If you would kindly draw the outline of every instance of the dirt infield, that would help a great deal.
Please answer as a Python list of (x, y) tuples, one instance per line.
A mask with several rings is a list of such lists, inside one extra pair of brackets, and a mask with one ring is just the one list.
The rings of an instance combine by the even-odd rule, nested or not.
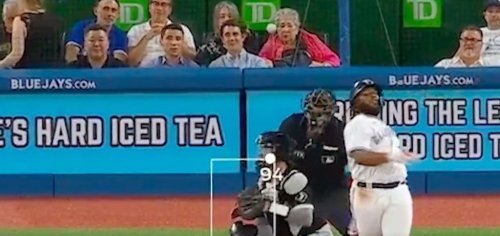
[[(0, 199), (0, 228), (7, 228), (72, 227), (72, 228), (116, 228), (135, 227), (208, 228), (210, 223), (209, 198), (179, 198), (50, 198)], [(435, 197), (415, 197), (415, 214), (414, 223), (415, 227), (500, 227), (500, 195), (496, 196), (467, 196)], [(229, 224), (229, 213), (234, 203), (232, 198), (217, 198), (214, 203), (214, 224), (216, 228), (226, 228)]]

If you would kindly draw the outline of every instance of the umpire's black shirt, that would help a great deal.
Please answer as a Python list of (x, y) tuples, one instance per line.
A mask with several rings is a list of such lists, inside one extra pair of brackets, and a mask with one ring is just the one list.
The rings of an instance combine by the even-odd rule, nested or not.
[(340, 120), (334, 117), (327, 126), (325, 132), (319, 140), (313, 141), (308, 139), (306, 134), (307, 130), (307, 120), (302, 113), (296, 113), (286, 118), (280, 125), (280, 131), (287, 134), (297, 142), (296, 154), (298, 169), (308, 177), (311, 189), (315, 193), (320, 194), (329, 190), (347, 187), (345, 172), (345, 167), (347, 164), (347, 158), (345, 148), (343, 133), (345, 124)]

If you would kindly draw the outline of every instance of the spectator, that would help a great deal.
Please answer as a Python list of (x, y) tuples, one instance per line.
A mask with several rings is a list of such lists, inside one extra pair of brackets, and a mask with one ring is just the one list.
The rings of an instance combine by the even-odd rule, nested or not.
[(298, 11), (291, 9), (285, 8), (277, 11), (274, 20), (277, 27), (277, 35), (272, 35), (270, 36), (260, 52), (260, 56), (270, 60), (277, 66), (308, 66), (321, 67), (340, 66), (340, 58), (321, 41), (319, 37), (303, 29), (300, 29), (300, 21)]
[(487, 25), (486, 27), (482, 27), (481, 29), (483, 33), (483, 42), (482, 53), (485, 58), (492, 57), (496, 57), (498, 61), (500, 57), (500, 1), (496, 0), (488, 0), (486, 2), (483, 14)]
[(115, 58), (109, 54), (109, 48), (110, 44), (107, 30), (103, 25), (94, 24), (89, 26), (85, 29), (84, 38), (84, 48), (88, 55), (78, 57), (78, 59), (69, 63), (69, 67), (80, 68), (87, 68), (98, 69), (105, 68), (124, 67), (128, 66), (125, 63)]
[(467, 26), (460, 31), (459, 38), (459, 47), (454, 57), (445, 59), (443, 59), (436, 64), (435, 67), (477, 67), (492, 66), (495, 64), (492, 60), (481, 57), (481, 51), (483, 39), (483, 34), (480, 28), (476, 26)]
[(230, 20), (223, 23), (220, 29), (220, 35), (222, 35), (223, 44), (227, 51), (226, 54), (221, 56), (217, 59), (210, 63), (209, 67), (223, 67), (238, 68), (242, 69), (247, 68), (259, 68), (272, 67), (266, 60), (255, 55), (247, 52), (244, 48), (243, 43), (246, 36), (246, 27), (238, 23), (239, 22), (234, 20)]
[(3, 10), (2, 14), (4, 25), (4, 29), (6, 33), (11, 34), (12, 32), (13, 22), (16, 16), (18, 16), (17, 8), (17, 4), (18, 0), (5, 0), (5, 1), (3, 5)]
[(65, 56), (66, 62), (76, 61), (78, 56), (82, 56), (86, 53), (83, 49), (85, 29), (90, 25), (95, 24), (101, 25), (102, 27), (106, 28), (110, 45), (111, 52), (114, 57), (122, 61), (126, 61), (127, 57), (127, 44), (128, 42), (126, 34), (115, 25), (115, 22), (119, 15), (119, 11), (120, 3), (116, 0), (96, 0), (94, 8), (95, 19), (84, 20), (76, 23), (73, 27), (69, 35), (66, 45), (66, 51)]
[(3, 25), (4, 27), (2, 28), (3, 32), (0, 36), (0, 58), (4, 58), (10, 53), (11, 49), (11, 40), (12, 26), (15, 16), (17, 16), (17, 8), (16, 1), (18, 0), (6, 0), (3, 5), (3, 12), (2, 16), (3, 20)]
[(149, 61), (145, 66), (149, 67), (199, 67), (195, 62), (188, 58), (184, 56), (183, 51), (185, 47), (185, 38), (182, 26), (176, 23), (167, 25), (161, 30), (160, 34), (161, 40), (161, 44), (164, 50), (164, 56), (160, 56)]
[[(15, 1), (6, 1), (4, 7), (4, 18), (7, 23), (6, 30), (11, 32), (11, 50), (7, 56), (0, 62), (0, 68), (49, 68), (61, 65), (62, 53), (61, 41), (63, 33), (63, 26), (62, 21), (53, 15), (45, 11), (44, 7), (41, 0), (19, 0)], [(13, 18), (11, 27), (9, 24), (11, 16)]]
[[(160, 41), (160, 32), (164, 27), (165, 25), (169, 25), (173, 23), (169, 18), (172, 12), (173, 0), (149, 0), (149, 12), (151, 16), (149, 21), (144, 23), (133, 26), (128, 33), (129, 45), (128, 43), (129, 51), (129, 64), (132, 66), (144, 66), (153, 59), (157, 58), (160, 56), (164, 56), (164, 49)], [(186, 47), (181, 48), (184, 58), (194, 58), (196, 54), (196, 47), (192, 33), (187, 26), (180, 24), (184, 33), (184, 38)]]
[[(240, 20), (240, 17), (237, 6), (233, 3), (228, 1), (221, 1), (214, 7), (213, 18), (213, 32), (208, 34), (203, 45), (200, 48), (196, 56), (195, 61), (199, 64), (204, 66), (208, 66), (211, 62), (223, 55), (227, 53), (227, 50), (224, 48), (220, 33), (220, 28), (223, 23), (228, 20)], [(247, 30), (244, 45), (245, 50), (253, 54), (258, 54), (260, 49), (254, 32), (248, 29)]]

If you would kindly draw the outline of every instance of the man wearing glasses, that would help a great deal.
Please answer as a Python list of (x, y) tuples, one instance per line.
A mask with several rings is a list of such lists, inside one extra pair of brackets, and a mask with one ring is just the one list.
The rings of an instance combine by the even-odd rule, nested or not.
[(436, 64), (435, 67), (442, 67), (446, 68), (453, 67), (483, 67), (494, 66), (499, 65), (499, 63), (490, 59), (484, 58), (482, 57), (481, 52), (483, 44), (483, 33), (479, 27), (475, 26), (465, 26), (461, 31), (459, 41), (459, 47), (453, 58), (443, 59)]
[[(127, 35), (129, 41), (128, 45), (129, 49), (129, 57), (128, 61), (130, 66), (136, 67), (137, 66), (142, 67), (146, 66), (151, 60), (165, 55), (164, 50), (160, 41), (160, 32), (165, 26), (173, 23), (169, 18), (173, 9), (173, 0), (150, 0), (149, 5), (150, 21), (133, 26), (129, 31)], [(182, 50), (182, 56), (189, 59), (195, 58), (196, 50), (193, 36), (191, 31), (187, 26), (180, 24), (183, 30), (184, 36), (184, 42)]]

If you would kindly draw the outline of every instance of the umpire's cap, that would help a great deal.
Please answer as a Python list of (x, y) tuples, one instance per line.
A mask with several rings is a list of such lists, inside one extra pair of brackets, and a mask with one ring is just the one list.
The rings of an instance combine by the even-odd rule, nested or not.
[(381, 87), (372, 80), (370, 79), (364, 79), (356, 82), (351, 90), (350, 95), (350, 100), (351, 106), (353, 105), (356, 98), (361, 92), (367, 88), (374, 88), (377, 90), (379, 97), (379, 103), (381, 107), (383, 103), (382, 96), (383, 98), (383, 91)]
[(275, 155), (277, 160), (288, 161), (295, 148), (295, 141), (283, 132), (277, 131), (270, 131), (262, 133), (258, 136), (257, 143), (260, 149), (271, 149)]

